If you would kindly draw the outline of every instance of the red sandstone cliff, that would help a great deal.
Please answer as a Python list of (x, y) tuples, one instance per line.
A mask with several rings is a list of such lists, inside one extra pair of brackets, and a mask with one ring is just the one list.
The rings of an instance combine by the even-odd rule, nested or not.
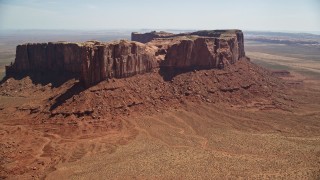
[(94, 45), (87, 45), (83, 47), (82, 64), (81, 77), (86, 86), (90, 86), (108, 78), (122, 78), (131, 76), (151, 71), (154, 68), (159, 66), (155, 58), (155, 50), (141, 43), (122, 40), (123, 41), (110, 43)]
[(154, 68), (159, 67), (159, 61), (161, 68), (169, 67), (172, 69), (190, 69), (199, 68), (203, 69), (218, 68), (222, 68), (226, 65), (235, 63), (238, 60), (245, 57), (243, 38), (243, 33), (239, 30), (218, 30), (216, 31), (198, 31), (193, 33), (181, 34), (176, 34), (161, 32), (153, 32), (144, 34), (132, 33), (132, 39), (138, 41), (150, 43), (144, 44), (139, 42), (122, 40), (115, 42), (103, 43), (94, 41), (90, 41), (83, 43), (70, 43), (64, 42), (50, 43), (33, 43), (18, 45), (16, 51), (16, 58), (13, 65), (6, 67), (6, 72), (7, 76), (11, 76), (21, 73), (27, 73), (42, 72), (43, 74), (53, 72), (57, 72), (62, 75), (65, 73), (70, 73), (81, 80), (87, 88), (109, 78), (123, 78), (151, 71)]
[(158, 46), (162, 53), (158, 52), (160, 54), (165, 54), (164, 60), (161, 64), (162, 67), (167, 67), (183, 69), (190, 69), (199, 68), (203, 69), (216, 68), (222, 68), (226, 65), (235, 63), (238, 60), (245, 57), (243, 32), (240, 30), (216, 30), (212, 31), (199, 31), (191, 33), (175, 34), (160, 32), (162, 33), (153, 32), (142, 34), (132, 33), (132, 40), (143, 42), (149, 41), (152, 44)]
[(26, 44), (17, 46), (16, 53), (16, 58), (14, 64), (6, 69), (8, 75), (13, 75), (18, 73), (49, 72), (62, 72), (73, 73), (75, 76), (80, 78), (87, 87), (97, 83), (108, 78), (121, 78), (131, 76), (140, 73), (147, 72), (156, 67), (158, 67), (155, 57), (155, 53), (153, 49), (141, 43), (135, 42), (123, 41), (108, 43), (93, 42), (77, 43), (67, 43), (63, 42), (55, 43), (46, 43)]
[(243, 35), (241, 31), (237, 30), (221, 31), (202, 31), (186, 34), (170, 34), (153, 32), (144, 34), (139, 34), (139, 36), (132, 36), (133, 39), (139, 37), (141, 41), (152, 40), (146, 45), (152, 45), (158, 47), (158, 51), (156, 53), (157, 58), (160, 59), (163, 55), (160, 66), (165, 68), (190, 69), (199, 69), (222, 68), (226, 65), (232, 64), (245, 57), (243, 39)]
[(73, 73), (80, 73), (81, 69), (81, 54), (80, 50), (81, 45), (76, 43), (70, 43), (60, 42), (54, 43), (48, 42), (50, 43), (30, 43), (17, 46), (16, 51), (16, 58), (14, 63), (11, 67), (7, 67), (7, 74), (14, 73), (20, 73), (37, 71), (44, 72), (49, 71), (47, 70), (54, 71), (65, 71)]
[(223, 68), (225, 64), (232, 64), (236, 61), (240, 59), (239, 54), (239, 50), (237, 40), (233, 38), (229, 39), (225, 39), (207, 38), (202, 37), (194, 40), (193, 39), (181, 40), (176, 43), (169, 48), (165, 57), (165, 59), (161, 65), (165, 67), (172, 67), (184, 69), (201, 68), (201, 69), (218, 68)]

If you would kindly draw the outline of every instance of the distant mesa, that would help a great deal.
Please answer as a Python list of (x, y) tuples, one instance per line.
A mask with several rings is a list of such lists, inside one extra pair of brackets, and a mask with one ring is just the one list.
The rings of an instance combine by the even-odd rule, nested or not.
[(131, 36), (131, 40), (133, 41), (137, 41), (142, 43), (146, 43), (151, 41), (157, 38), (169, 38), (181, 35), (179, 34), (175, 34), (162, 31), (158, 32), (154, 31), (152, 31), (148, 33), (143, 33), (143, 34), (136, 32), (132, 32)]
[(81, 43), (58, 42), (40, 43), (29, 43), (17, 46), (15, 62), (11, 65), (6, 67), (6, 73), (7, 77), (13, 77), (17, 75), (35, 73), (49, 74), (53, 72), (61, 72), (61, 75), (68, 73), (79, 79), (83, 83), (85, 87), (89, 87), (107, 79), (114, 78), (123, 78), (152, 71), (155, 68), (175, 70), (187, 70), (200, 69), (223, 68), (227, 65), (234, 64), (237, 60), (246, 59), (244, 48), (244, 40), (242, 30), (212, 30), (210, 31), (200, 31), (189, 33), (175, 34), (164, 32), (136, 33), (132, 33), (131, 37), (132, 41), (123, 40), (105, 43), (94, 41), (89, 41)]

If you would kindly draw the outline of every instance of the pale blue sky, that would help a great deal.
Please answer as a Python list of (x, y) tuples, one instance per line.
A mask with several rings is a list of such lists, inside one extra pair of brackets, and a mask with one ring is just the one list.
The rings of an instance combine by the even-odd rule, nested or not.
[(148, 0), (49, 0), (0, 0), (0, 29), (139, 29), (143, 28), (154, 29), (213, 29), (234, 28), (248, 30), (291, 31), (320, 31), (320, 0), (217, 0), (160, 0), (156, 1)]

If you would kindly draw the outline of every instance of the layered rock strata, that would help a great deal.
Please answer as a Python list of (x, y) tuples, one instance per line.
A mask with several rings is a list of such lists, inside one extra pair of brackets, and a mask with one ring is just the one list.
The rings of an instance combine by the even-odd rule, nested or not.
[(118, 42), (104, 43), (90, 41), (83, 43), (68, 43), (64, 42), (50, 43), (39, 43), (18, 45), (16, 51), (16, 58), (13, 65), (6, 67), (6, 73), (8, 76), (20, 73), (40, 72), (47, 73), (54, 72), (71, 73), (80, 79), (88, 87), (108, 78), (121, 78), (130, 76), (141, 73), (147, 72), (158, 66), (155, 59), (155, 55), (154, 50), (141, 43), (122, 40)]
[(239, 49), (238, 44), (236, 39), (220, 39), (205, 37), (207, 38), (201, 37), (200, 38), (179, 40), (168, 49), (164, 60), (161, 64), (162, 67), (167, 67), (183, 69), (202, 69), (219, 68), (223, 68), (227, 64), (232, 64), (241, 58), (238, 51)]
[(54, 43), (48, 42), (50, 43), (30, 43), (17, 46), (16, 51), (16, 58), (14, 64), (11, 66), (7, 67), (7, 74), (14, 73), (20, 73), (36, 71), (41, 72), (45, 72), (49, 70), (56, 71), (65, 71), (75, 73), (80, 73), (81, 69), (81, 45), (74, 43), (66, 43), (62, 42)]
[[(132, 33), (132, 41), (123, 40), (119, 41), (104, 43), (93, 41), (89, 41), (82, 43), (70, 43), (66, 42), (46, 43), (30, 43), (17, 46), (16, 53), (16, 58), (14, 64), (6, 67), (6, 76), (12, 76), (22, 73), (32, 73), (40, 72), (44, 74), (55, 72), (61, 76), (66, 73), (70, 73), (81, 80), (87, 88), (109, 78), (122, 78), (148, 72), (157, 67), (175, 69), (199, 69), (222, 68), (226, 65), (232, 64), (245, 57), (243, 38), (243, 33), (239, 30), (217, 30), (215, 31), (199, 31), (191, 33), (177, 34), (162, 32), (154, 32), (142, 34), (136, 33)], [(149, 42), (145, 44), (139, 42)]]
[[(142, 33), (138, 36), (142, 39), (140, 40), (150, 39), (151, 35), (149, 34), (155, 34), (154, 38), (148, 43), (159, 47), (158, 54), (165, 54), (164, 62), (163, 60), (160, 66), (163, 67), (183, 69), (192, 69), (196, 68), (203, 69), (218, 68), (222, 68), (226, 65), (235, 63), (238, 60), (245, 58), (244, 44), (244, 40), (242, 31), (238, 30), (217, 30), (213, 31), (199, 31), (191, 33), (177, 34), (175, 35), (167, 33), (161, 32), (161, 38), (157, 37), (159, 35), (153, 32), (145, 34), (145, 38)], [(136, 39), (137, 37), (133, 36), (138, 42), (140, 39)]]
[(133, 42), (123, 40), (119, 42), (108, 43), (104, 44), (97, 44), (89, 46), (83, 46), (82, 63), (81, 77), (86, 86), (92, 85), (109, 78), (122, 78), (132, 76), (136, 74), (140, 74), (151, 71), (154, 68), (159, 67), (155, 57), (155, 53), (153, 49), (141, 43)]
[(188, 33), (185, 33), (175, 34), (161, 31), (159, 32), (154, 31), (147, 33), (142, 34), (134, 32), (131, 35), (131, 39), (132, 41), (136, 41), (144, 43), (150, 42), (157, 39), (164, 39), (193, 36), (210, 37), (220, 39), (227, 39), (234, 38), (238, 44), (239, 52), (238, 52), (240, 57), (244, 57), (245, 56), (244, 45), (244, 39), (243, 32), (240, 30), (235, 29), (233, 30), (205, 30)]

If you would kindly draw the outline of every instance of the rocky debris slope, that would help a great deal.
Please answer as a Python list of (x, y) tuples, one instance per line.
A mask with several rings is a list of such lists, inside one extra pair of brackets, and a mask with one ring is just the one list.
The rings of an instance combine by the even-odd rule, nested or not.
[[(147, 75), (140, 75), (125, 79), (115, 79), (111, 82), (103, 82), (69, 99), (62, 105), (52, 111), (52, 118), (69, 116), (73, 113), (90, 111), (89, 117), (101, 118), (106, 114), (118, 115), (121, 114), (127, 115), (131, 113), (138, 112), (152, 113), (169, 107), (182, 106), (184, 101), (198, 101), (208, 103), (230, 103), (234, 105), (242, 105), (253, 102), (257, 100), (266, 102), (270, 107), (283, 109), (287, 108), (285, 104), (277, 99), (285, 90), (285, 85), (277, 78), (272, 77), (270, 72), (254, 65), (246, 60), (236, 62), (236, 66), (229, 66), (222, 70), (215, 69), (207, 70), (193, 71), (172, 76), (172, 79), (167, 81), (156, 71)], [(261, 108), (265, 107), (262, 104)]]
[(64, 42), (50, 43), (30, 43), (17, 46), (16, 53), (16, 58), (14, 64), (6, 68), (6, 72), (7, 76), (15, 76), (16, 74), (41, 72), (43, 75), (51, 72), (61, 72), (61, 76), (66, 73), (70, 73), (82, 80), (86, 87), (88, 87), (108, 78), (121, 78), (131, 76), (136, 74), (148, 72), (159, 65), (156, 62), (154, 50), (151, 48), (141, 43), (122, 40), (121, 41), (106, 43), (102, 43), (94, 41), (90, 41), (83, 43), (70, 43)]
[[(169, 107), (181, 106), (186, 101), (191, 101), (209, 103), (230, 103), (234, 105), (244, 105), (255, 101), (264, 102), (271, 108), (287, 108), (283, 101), (279, 101), (279, 97), (285, 94), (286, 86), (279, 79), (272, 76), (270, 72), (259, 67), (246, 60), (236, 62), (234, 66), (228, 66), (223, 69), (216, 69), (193, 71), (180, 74), (174, 74), (171, 79), (165, 80), (155, 68), (149, 75), (137, 75), (129, 78), (117, 79), (102, 82), (92, 87), (85, 89), (76, 86), (77, 82), (70, 82), (60, 87), (54, 88), (47, 86), (41, 86), (37, 85), (34, 90), (39, 95), (44, 95), (50, 92), (50, 96), (43, 100), (44, 104), (34, 105), (31, 107), (22, 107), (21, 109), (44, 119), (52, 118), (55, 119), (61, 119), (70, 118), (74, 120), (80, 118), (97, 119), (129, 114), (134, 113), (151, 113), (163, 110)], [(33, 87), (23, 88), (23, 82), (7, 79), (8, 83), (5, 83), (0, 89), (4, 96), (18, 97), (29, 96), (26, 94), (33, 94)], [(264, 108), (263, 103), (258, 106)], [(16, 91), (13, 89), (24, 89)]]

